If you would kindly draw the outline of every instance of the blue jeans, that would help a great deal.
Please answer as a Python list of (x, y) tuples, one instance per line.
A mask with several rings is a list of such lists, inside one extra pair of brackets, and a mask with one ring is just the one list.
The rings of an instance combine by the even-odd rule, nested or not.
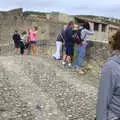
[(77, 45), (76, 48), (76, 54), (75, 65), (77, 68), (81, 68), (84, 61), (85, 56), (86, 52), (86, 46), (84, 45)]

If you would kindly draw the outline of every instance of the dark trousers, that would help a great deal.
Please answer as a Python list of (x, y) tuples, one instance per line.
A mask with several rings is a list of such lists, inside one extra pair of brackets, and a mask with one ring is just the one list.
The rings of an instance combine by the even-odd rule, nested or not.
[(20, 45), (20, 52), (22, 56), (24, 53), (25, 46), (23, 42), (21, 40)]

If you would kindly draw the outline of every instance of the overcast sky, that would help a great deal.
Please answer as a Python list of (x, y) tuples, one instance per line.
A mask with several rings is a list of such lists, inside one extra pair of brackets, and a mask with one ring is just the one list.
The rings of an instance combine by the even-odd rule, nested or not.
[(40, 12), (46, 11), (44, 12), (53, 11), (57, 11), (72, 14), (77, 14), (81, 15), (81, 14), (93, 15), (104, 16), (120, 18), (120, 0), (1, 0), (0, 3), (0, 10), (7, 10), (15, 8), (21, 7), (25, 10), (24, 11), (28, 10), (31, 11), (42, 11)]

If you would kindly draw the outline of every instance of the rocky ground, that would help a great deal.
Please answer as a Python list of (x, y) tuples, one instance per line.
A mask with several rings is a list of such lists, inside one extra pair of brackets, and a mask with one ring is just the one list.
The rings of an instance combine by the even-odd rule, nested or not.
[(85, 76), (81, 76), (72, 69), (65, 68), (61, 66), (60, 62), (55, 61), (46, 57), (36, 57), (28, 56), (24, 57), (20, 56), (1, 56), (0, 59), (0, 120), (93, 120), (95, 116), (95, 111), (96, 99), (98, 78), (90, 71)]
[(13, 48), (7, 52), (8, 50), (1, 52), (0, 63), (0, 120), (94, 120), (95, 115), (96, 101), (97, 92), (100, 66), (103, 64), (102, 60), (96, 58), (93, 60), (89, 61), (90, 65), (86, 63), (86, 74), (83, 76), (75, 72), (75, 69), (70, 69), (61, 65), (61, 61), (56, 61), (51, 58), (48, 54), (46, 56), (43, 49), (39, 54), (40, 56), (35, 57), (31, 56), (24, 56), (14, 55)]

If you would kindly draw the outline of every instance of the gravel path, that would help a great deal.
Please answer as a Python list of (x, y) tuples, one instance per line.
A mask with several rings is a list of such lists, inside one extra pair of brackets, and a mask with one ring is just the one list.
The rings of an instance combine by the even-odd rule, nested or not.
[[(0, 95), (3, 94), (0, 98), (0, 111), (0, 120), (93, 120), (95, 116), (96, 95), (97, 93), (97, 82), (95, 77), (89, 74), (85, 76), (80, 76), (76, 73), (73, 71), (66, 69), (62, 69), (58, 63), (51, 60), (49, 60), (45, 57), (43, 58), (39, 57), (25, 56), (27, 57), (17, 56), (10, 56), (5, 57), (0, 57), (0, 72), (1, 70), (0, 77)], [(19, 109), (19, 113), (20, 115), (17, 114), (17, 109)], [(9, 106), (4, 105), (4, 101)], [(5, 101), (5, 99), (9, 100)]]

